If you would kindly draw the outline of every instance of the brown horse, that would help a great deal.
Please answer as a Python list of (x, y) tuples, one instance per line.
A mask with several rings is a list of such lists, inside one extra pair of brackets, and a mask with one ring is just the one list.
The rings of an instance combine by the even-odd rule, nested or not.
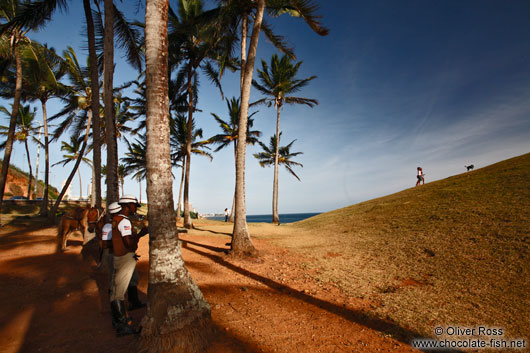
[(66, 250), (67, 239), (70, 234), (75, 231), (80, 231), (85, 239), (87, 231), (92, 233), (95, 231), (96, 225), (102, 216), (102, 212), (96, 207), (89, 207), (81, 208), (79, 207), (63, 215), (59, 223), (57, 235), (59, 245), (62, 252)]

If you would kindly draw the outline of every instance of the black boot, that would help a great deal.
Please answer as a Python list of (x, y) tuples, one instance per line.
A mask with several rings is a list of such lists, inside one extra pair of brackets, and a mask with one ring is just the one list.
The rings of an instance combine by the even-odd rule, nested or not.
[(117, 299), (112, 302), (111, 303), (112, 316), (113, 322), (113, 326), (116, 330), (116, 336), (121, 337), (127, 335), (136, 333), (136, 331), (132, 325), (131, 326), (132, 322), (128, 320), (127, 315), (125, 309), (125, 305), (123, 301)]
[(128, 289), (127, 293), (129, 306), (128, 305), (128, 310), (130, 311), (146, 307), (146, 304), (141, 302), (138, 297), (138, 293), (137, 288), (136, 286), (129, 286)]
[[(119, 312), (117, 304), (116, 305), (117, 300), (111, 302), (111, 307), (112, 327), (115, 328), (116, 328), (120, 321), (120, 312)], [(132, 326), (132, 318), (131, 318), (127, 316), (126, 315), (127, 325)]]

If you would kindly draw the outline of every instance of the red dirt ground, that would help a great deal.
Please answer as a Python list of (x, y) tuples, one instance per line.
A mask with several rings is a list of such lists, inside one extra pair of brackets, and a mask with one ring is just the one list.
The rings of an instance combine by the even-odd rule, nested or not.
[[(253, 240), (261, 255), (256, 259), (238, 260), (224, 254), (231, 237), (208, 232), (181, 234), (184, 261), (210, 304), (216, 333), (206, 351), (210, 353), (247, 352), (407, 352), (415, 351), (407, 344), (411, 334), (371, 315), (372, 303), (348, 297), (332, 285), (316, 282), (302, 266), (303, 259), (284, 250), (263, 239)], [(56, 253), (55, 227), (33, 227), (29, 224), (21, 227), (7, 226), (0, 229), (0, 352), (76, 352), (133, 352), (138, 338), (132, 335), (116, 339), (111, 323), (106, 289), (97, 285), (98, 272), (81, 258), (81, 237), (69, 239), (67, 253)], [(139, 245), (140, 298), (146, 301), (148, 261), (148, 241), (144, 237)], [(142, 309), (130, 312), (135, 324), (139, 323), (146, 310)]]

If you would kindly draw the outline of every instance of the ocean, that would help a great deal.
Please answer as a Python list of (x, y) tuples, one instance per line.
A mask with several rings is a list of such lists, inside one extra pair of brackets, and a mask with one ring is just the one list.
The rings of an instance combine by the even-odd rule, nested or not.
[[(293, 213), (289, 214), (279, 214), (280, 223), (291, 223), (300, 221), (317, 215), (321, 213)], [(272, 214), (268, 214), (266, 215), (247, 215), (247, 223), (258, 223), (262, 222), (267, 223), (272, 223)], [(222, 217), (210, 217), (207, 219), (218, 220), (224, 220), (224, 216)]]

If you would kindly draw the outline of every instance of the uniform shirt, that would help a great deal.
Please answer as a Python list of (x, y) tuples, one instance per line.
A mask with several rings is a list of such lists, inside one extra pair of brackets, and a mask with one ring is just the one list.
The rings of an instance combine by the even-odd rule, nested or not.
[(102, 231), (102, 240), (107, 241), (113, 240), (112, 239), (112, 225), (111, 223), (107, 223), (103, 226)]
[(122, 215), (119, 215), (123, 217), (123, 218), (118, 225), (118, 229), (123, 237), (132, 235), (132, 226), (130, 220), (126, 217)]

